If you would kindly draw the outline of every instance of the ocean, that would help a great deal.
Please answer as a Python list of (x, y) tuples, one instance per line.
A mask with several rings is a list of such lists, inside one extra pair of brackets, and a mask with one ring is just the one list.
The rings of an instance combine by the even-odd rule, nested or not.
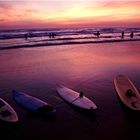
[[(64, 29), (58, 28), (54, 28), (50, 29), (26, 29), (8, 30), (0, 30), (0, 49), (20, 47), (24, 47), (41, 46), (59, 45), (70, 44), (74, 44), (93, 43), (108, 42), (132, 40), (139, 40), (140, 38), (140, 28), (68, 28)], [(134, 32), (134, 37), (132, 38), (130, 38), (130, 33), (133, 32)], [(95, 34), (99, 31), (100, 32), (100, 36), (98, 38)], [(124, 32), (124, 38), (120, 37), (122, 36), (121, 33)], [(49, 36), (51, 32), (52, 33), (54, 34), (54, 38), (53, 36)], [(27, 39), (26, 37), (27, 35)]]
[[(73, 44), (36, 47), (0, 50), (0, 97), (9, 103), (16, 111), (19, 117), (19, 123), (15, 124), (11, 124), (0, 121), (0, 126), (1, 138), (5, 139), (22, 140), (47, 140), (45, 139), (54, 140), (92, 140), (140, 140), (140, 113), (129, 111), (123, 106), (118, 97), (115, 89), (113, 79), (114, 81), (115, 76), (120, 74), (127, 75), (133, 82), (140, 93), (140, 41), (126, 41), (124, 42), (96, 43), (82, 44)], [(47, 121), (31, 113), (14, 101), (11, 91), (14, 89), (24, 92), (28, 94), (36, 97), (52, 105), (56, 110), (55, 118)], [(75, 109), (58, 96), (56, 89), (56, 84), (62, 84), (78, 92), (83, 91), (85, 96), (92, 100), (98, 106), (94, 116)], [(17, 39), (25, 41), (25, 38), (16, 38)], [(80, 38), (83, 34), (78, 32), (76, 36), (80, 34)], [(120, 35), (120, 29), (118, 33), (110, 33)], [(85, 32), (83, 36), (86, 36)], [(12, 41), (13, 39), (8, 39)]]

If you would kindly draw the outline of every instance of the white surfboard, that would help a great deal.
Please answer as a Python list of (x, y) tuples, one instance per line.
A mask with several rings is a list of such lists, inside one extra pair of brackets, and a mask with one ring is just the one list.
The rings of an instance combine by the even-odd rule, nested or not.
[(65, 100), (69, 103), (77, 107), (88, 110), (93, 110), (97, 109), (97, 107), (94, 102), (93, 102), (89, 99), (83, 95), (80, 97), (80, 93), (77, 92), (64, 86), (60, 85), (61, 86), (57, 86), (57, 88), (56, 88), (59, 95)]
[(16, 101), (21, 105), (27, 109), (33, 112), (35, 112), (43, 116), (50, 115), (55, 113), (55, 109), (52, 108), (48, 103), (41, 100), (35, 97), (29, 95), (25, 93), (20, 92), (13, 90), (12, 93), (13, 91), (13, 96)]
[(4, 121), (11, 122), (17, 122), (18, 121), (18, 117), (16, 112), (15, 111), (7, 102), (0, 98), (0, 119)]
[(114, 80), (115, 87), (118, 94), (122, 102), (129, 108), (133, 110), (140, 110), (140, 95), (138, 91), (132, 82), (127, 76), (123, 75), (118, 75)]

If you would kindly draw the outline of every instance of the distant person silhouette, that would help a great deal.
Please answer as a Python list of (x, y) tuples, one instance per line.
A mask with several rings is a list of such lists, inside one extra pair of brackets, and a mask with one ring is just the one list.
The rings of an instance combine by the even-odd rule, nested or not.
[(124, 30), (121, 34), (121, 38), (124, 38)]
[(53, 33), (49, 33), (49, 38), (52, 38), (53, 37)]
[(131, 32), (130, 34), (130, 38), (133, 38), (134, 34), (134, 32)]
[(52, 36), (52, 33), (49, 33), (49, 38), (53, 37)]
[(93, 34), (96, 35), (99, 39), (100, 34), (100, 33), (101, 32), (97, 31), (98, 32)]
[(49, 33), (49, 38), (55, 38), (56, 34), (54, 33)]
[(29, 39), (28, 38), (28, 34), (26, 32), (25, 36), (25, 40)]
[(54, 33), (52, 33), (52, 38), (55, 38), (56, 34)]

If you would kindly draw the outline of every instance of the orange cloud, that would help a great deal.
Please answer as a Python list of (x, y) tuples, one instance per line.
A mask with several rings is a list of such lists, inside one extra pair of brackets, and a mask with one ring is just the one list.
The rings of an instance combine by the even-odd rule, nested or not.
[(26, 26), (27, 27), (32, 27), (32, 23), (35, 26), (44, 27), (45, 25), (50, 27), (53, 26), (66, 26), (83, 25), (102, 26), (106, 25), (111, 26), (127, 26), (125, 25), (132, 26), (138, 26), (140, 14), (140, 1), (132, 1), (128, 0), (122, 1), (117, 1), (109, 0), (111, 1), (94, 0), (96, 1), (90, 0), (76, 0), (78, 1), (64, 0), (41, 1), (33, 0), (26, 0), (22, 1), (14, 1), (0, 2), (0, 19), (2, 19), (0, 23), (0, 27), (5, 27), (5, 28), (9, 26), (11, 29), (11, 26), (15, 27), (19, 26), (20, 27)]

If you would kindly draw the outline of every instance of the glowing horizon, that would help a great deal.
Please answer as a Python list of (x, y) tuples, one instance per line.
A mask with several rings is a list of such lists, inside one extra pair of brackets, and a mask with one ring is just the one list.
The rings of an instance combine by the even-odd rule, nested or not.
[(89, 0), (79, 0), (75, 1), (69, 0), (51, 0), (53, 1), (44, 0), (40, 1), (36, 0), (23, 0), (19, 1), (0, 1), (0, 29), (11, 28), (23, 28), (40, 27), (38, 28), (45, 27), (71, 27), (90, 26), (102, 26), (100, 27), (106, 26), (110, 27), (111, 26), (122, 26), (127, 27), (125, 26), (131, 27), (131, 26), (135, 27), (139, 27), (140, 23), (139, 16), (140, 18), (140, 11), (139, 13), (140, 5), (140, 1), (136, 1), (126, 0), (114, 2), (113, 0), (93, 0), (95, 1)]

